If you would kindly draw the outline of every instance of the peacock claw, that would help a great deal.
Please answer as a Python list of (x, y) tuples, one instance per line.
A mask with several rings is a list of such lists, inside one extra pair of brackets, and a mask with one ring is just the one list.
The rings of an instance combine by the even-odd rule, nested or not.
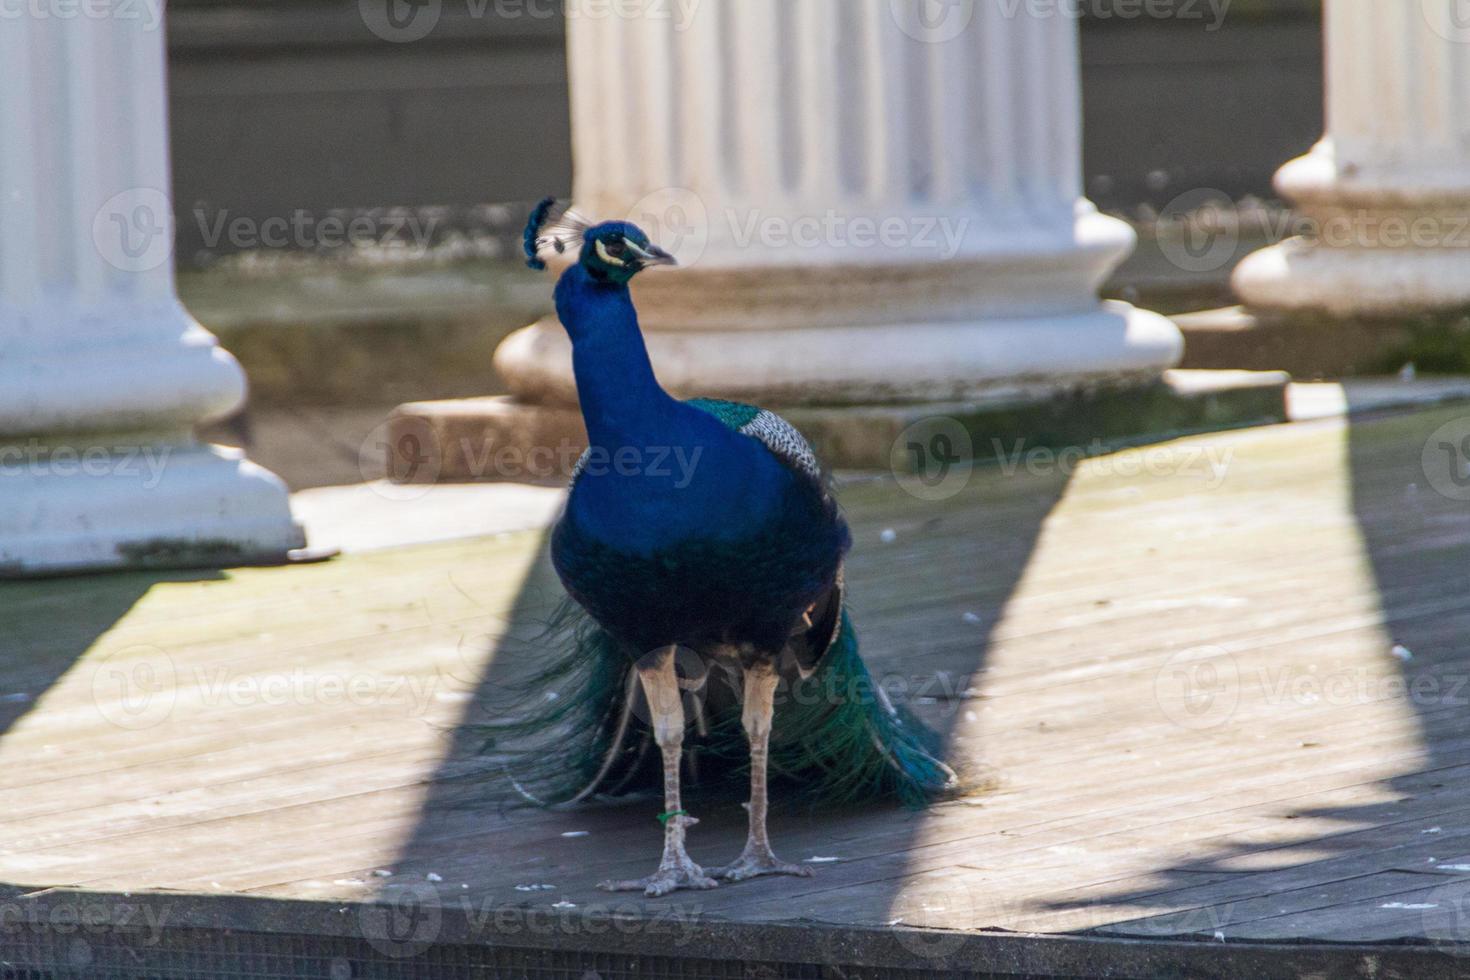
[(802, 877), (812, 877), (813, 869), (778, 860), (770, 851), (764, 853), (745, 853), (732, 864), (710, 870), (712, 876), (730, 881), (739, 881), (766, 875), (788, 875)]
[(647, 897), (661, 897), (679, 889), (705, 890), (717, 887), (719, 882), (706, 875), (698, 865), (686, 859), (684, 863), (669, 867), (661, 867), (652, 875), (642, 879), (603, 882), (597, 887), (609, 891), (635, 891), (642, 890)]

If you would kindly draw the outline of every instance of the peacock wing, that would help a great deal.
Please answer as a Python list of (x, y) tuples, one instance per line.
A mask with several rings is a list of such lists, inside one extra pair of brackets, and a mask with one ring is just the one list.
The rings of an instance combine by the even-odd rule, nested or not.
[(797, 429), (786, 420), (773, 412), (744, 403), (714, 399), (696, 398), (686, 403), (713, 415), (728, 427), (756, 439), (788, 466), (819, 482), (823, 479), (821, 467), (810, 445)]

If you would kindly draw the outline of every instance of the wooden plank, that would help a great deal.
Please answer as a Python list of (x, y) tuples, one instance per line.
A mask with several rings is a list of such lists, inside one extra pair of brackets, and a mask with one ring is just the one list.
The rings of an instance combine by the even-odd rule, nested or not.
[[(912, 926), (1176, 936), (1345, 941), (1360, 922), (1367, 938), (1441, 941), (1450, 919), (1378, 907), (1460, 883), (1444, 872), (1426, 885), (1428, 861), (1470, 853), (1470, 717), (1449, 686), (1470, 675), (1470, 603), (1461, 586), (1470, 551), (1470, 513), (1426, 490), (1407, 498), (1425, 433), (1452, 414), (1442, 411), (1345, 427), (1336, 423), (1219, 434), (1173, 444), (1155, 475), (1118, 472), (1119, 459), (1092, 461), (1072, 476), (977, 470), (964, 493), (944, 501), (916, 501), (883, 480), (843, 488), (858, 545), (849, 571), (867, 653), (876, 669), (904, 683), (918, 710), (949, 735), (952, 754), (994, 767), (1000, 787), (973, 800), (924, 810), (810, 814), (779, 805), (771, 828), (787, 858), (837, 856), (811, 879), (758, 880), (671, 900), (706, 921), (770, 922), (775, 915), (841, 926)], [(657, 858), (656, 801), (566, 814), (460, 806), (461, 790), (438, 781), (462, 765), (453, 733), (484, 688), (518, 672), (535, 649), (525, 640), (556, 595), (538, 533), (357, 555), (317, 568), (240, 570), (220, 577), (117, 576), (0, 586), (0, 619), (22, 624), (0, 648), (0, 676), (34, 694), (0, 732), (0, 880), (132, 891), (168, 889), (353, 903), (438, 875), (444, 888), (493, 906), (608, 908), (596, 880), (638, 875)], [(145, 665), (153, 648), (179, 666), (168, 714), (140, 731), (117, 725), (99, 702), (94, 680), (110, 656)], [(1230, 663), (1230, 713), (1197, 725), (1164, 676), (1173, 655), (1206, 643)], [(696, 799), (695, 858), (712, 862), (732, 857), (744, 836), (738, 806)], [(369, 698), (341, 701), (296, 691), (359, 676), (376, 681)], [(1187, 456), (1205, 450), (1231, 458), (1222, 480), (1212, 487), (1183, 468)], [(616, 908), (651, 915), (671, 903), (618, 895)], [(1389, 654), (1397, 638), (1414, 649), (1408, 663)], [(280, 699), (260, 694), (266, 683), (284, 685)], [(1433, 689), (1409, 696), (1406, 679)]]

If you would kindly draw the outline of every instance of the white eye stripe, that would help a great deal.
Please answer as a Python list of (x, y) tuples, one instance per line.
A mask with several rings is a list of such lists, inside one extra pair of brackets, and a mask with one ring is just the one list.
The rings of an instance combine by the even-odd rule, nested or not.
[(595, 243), (595, 250), (599, 257), (604, 261), (616, 267), (625, 267), (627, 263), (623, 260), (612, 256), (608, 251), (603, 241), (599, 239)]

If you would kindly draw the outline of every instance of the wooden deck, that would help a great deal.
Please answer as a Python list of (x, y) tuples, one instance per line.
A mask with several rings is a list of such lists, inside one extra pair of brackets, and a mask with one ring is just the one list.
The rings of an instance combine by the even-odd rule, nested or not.
[[(1470, 898), (1470, 504), (1436, 493), (1420, 459), (1429, 434), (1470, 406), (1364, 420), (1329, 420), (1198, 437), (1094, 459), (1068, 473), (1039, 460), (977, 471), (957, 496), (925, 502), (885, 479), (849, 483), (843, 491), (858, 543), (848, 572), (868, 660), (949, 739), (951, 756), (993, 775), (990, 791), (921, 812), (776, 813), (771, 830), (784, 857), (813, 861), (814, 878), (760, 880), (657, 900), (595, 891), (594, 882), (650, 870), (660, 847), (654, 800), (560, 814), (498, 806), (493, 786), (454, 780), (477, 766), (460, 723), (532, 647), (527, 639), (556, 593), (537, 532), (360, 553), (317, 566), (201, 574), (121, 575), (0, 585), (0, 958), (0, 969), (57, 946), (34, 930), (80, 913), (165, 927), (368, 938), (407, 965), (449, 943), (482, 943), (879, 967), (914, 977), (952, 970), (1043, 976), (1201, 975), (1450, 976), (1469, 963)], [(738, 806), (694, 803), (693, 857), (713, 864), (738, 852), (744, 821)], [(416, 910), (406, 935), (382, 925), (407, 903)]]

